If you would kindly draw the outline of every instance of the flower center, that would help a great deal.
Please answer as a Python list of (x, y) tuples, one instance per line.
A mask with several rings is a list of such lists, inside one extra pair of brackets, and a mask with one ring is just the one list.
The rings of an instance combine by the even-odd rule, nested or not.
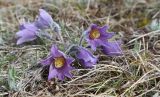
[(54, 64), (56, 68), (60, 68), (64, 66), (65, 62), (65, 58), (63, 57), (56, 57), (54, 61)]
[(92, 39), (96, 39), (100, 37), (100, 32), (96, 29), (95, 29), (91, 31), (89, 37)]

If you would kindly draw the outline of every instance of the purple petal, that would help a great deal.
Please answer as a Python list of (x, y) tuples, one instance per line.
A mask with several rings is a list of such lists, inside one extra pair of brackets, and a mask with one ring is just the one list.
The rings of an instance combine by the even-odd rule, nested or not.
[(43, 66), (50, 65), (52, 64), (53, 60), (53, 56), (51, 55), (49, 56), (45, 59), (40, 62)]
[(65, 73), (65, 76), (69, 78), (73, 78), (72, 74), (70, 73)]
[(111, 38), (116, 34), (113, 32), (101, 32), (101, 34), (100, 39), (106, 41), (106, 40)]
[(72, 69), (72, 67), (67, 65), (66, 63), (65, 66), (61, 68), (58, 69), (54, 67), (51, 65), (50, 68), (48, 79), (49, 80), (55, 77), (56, 77), (60, 80), (64, 80), (65, 76), (71, 78), (72, 76), (70, 73), (70, 72)]
[(37, 37), (36, 35), (37, 27), (36, 27), (32, 24), (27, 24), (23, 25), (24, 27), (24, 29), (19, 31), (19, 32), (16, 33), (17, 39), (18, 37), (17, 44), (17, 45), (22, 44), (22, 43), (35, 40)]
[(60, 73), (58, 75), (58, 79), (63, 81), (65, 77), (64, 78), (64, 74)]
[(19, 29), (22, 30), (27, 29), (25, 28), (30, 29), (31, 28), (32, 30), (34, 26), (35, 27), (36, 26), (32, 23), (27, 23), (29, 22), (21, 24), (20, 23)]
[(93, 51), (96, 51), (96, 48), (102, 46), (106, 44), (106, 41), (102, 41), (101, 39), (96, 39), (94, 40), (89, 40), (89, 42), (88, 42), (91, 47)]
[(88, 61), (80, 60), (81, 65), (83, 65), (83, 67), (88, 68), (93, 68), (95, 64), (91, 62)]
[(82, 47), (79, 48), (79, 53), (77, 54), (77, 58), (82, 59), (86, 59), (84, 60), (89, 61), (92, 54), (90, 53), (92, 52), (88, 52), (90, 51)]
[(79, 47), (79, 53), (77, 54), (77, 58), (78, 58), (80, 62), (83, 66), (88, 68), (89, 67), (93, 67), (93, 65), (95, 65), (97, 61), (97, 57), (96, 57), (90, 52), (86, 49), (81, 47), (80, 49)]
[(24, 24), (23, 24), (19, 26), (19, 30), (21, 30), (25, 29)]
[(77, 58), (82, 59), (86, 59), (87, 61), (89, 57), (89, 53), (87, 52), (90, 52), (86, 49), (81, 47), (80, 46), (79, 51), (77, 55)]
[(100, 31), (102, 32), (106, 32), (108, 30), (108, 26), (106, 25), (104, 26), (99, 28)]
[(41, 18), (45, 20), (43, 21), (46, 21), (48, 23), (52, 23), (53, 21), (53, 20), (50, 14), (43, 9), (39, 9), (40, 15)]
[(99, 44), (97, 43), (95, 43), (97, 42), (93, 40), (89, 40), (91, 41), (87, 43), (91, 46), (91, 47), (93, 51), (96, 51), (96, 49)]
[(27, 42), (35, 40), (37, 37), (32, 37), (28, 38), (27, 37), (23, 38), (20, 38), (18, 39), (16, 44), (19, 45), (25, 43), (23, 42)]
[(91, 24), (91, 27), (90, 25), (91, 30), (96, 29), (97, 29), (98, 26), (95, 24)]
[(50, 65), (49, 71), (48, 80), (52, 80), (50, 79), (57, 77), (58, 73), (56, 69), (52, 67), (54, 66)]
[(101, 40), (103, 36), (103, 39), (108, 39), (112, 38), (115, 34), (114, 32), (107, 32), (108, 28), (108, 26), (106, 25), (104, 26), (99, 28), (100, 34), (101, 32), (101, 38), (100, 36)]
[(91, 24), (89, 28), (83, 32), (86, 34), (86, 38), (89, 39), (89, 35), (91, 30), (96, 29), (97, 29), (97, 25), (95, 24)]
[(50, 14), (48, 13), (43, 9), (39, 9), (39, 15), (38, 20), (34, 23), (37, 27), (41, 29), (46, 29), (44, 28), (50, 27), (50, 26), (53, 22), (53, 20)]
[(115, 41), (117, 42), (107, 42), (105, 46), (102, 46), (102, 52), (107, 55), (111, 56), (116, 55), (121, 55), (122, 53), (122, 51), (120, 45), (120, 41)]
[(67, 64), (71, 64), (74, 60), (73, 58), (69, 57), (67, 59), (66, 57), (66, 62)]
[[(70, 64), (67, 64), (67, 61), (66, 63), (62, 68), (58, 69), (57, 68), (58, 74), (58, 79), (63, 80), (64, 80), (64, 78), (65, 76), (71, 78), (72, 76), (70, 73), (70, 71), (74, 69)], [(74, 60), (69, 60), (72, 61)]]
[(22, 30), (16, 33), (17, 38), (18, 36), (17, 45), (24, 43), (25, 42), (26, 42), (35, 40), (37, 37), (35, 33), (31, 31), (27, 30), (29, 29), (25, 29), (23, 30)]
[(51, 53), (53, 56), (54, 57), (59, 57), (64, 56), (64, 53), (58, 50), (58, 47), (56, 45), (52, 45), (51, 49)]
[(22, 30), (16, 33), (16, 36), (19, 37), (35, 37), (36, 35), (36, 33), (27, 29), (23, 29), (25, 30)]
[(62, 70), (64, 71), (61, 70), (62, 73), (63, 72), (62, 74), (61, 72), (61, 78), (60, 80), (63, 80), (65, 78), (62, 78), (62, 76), (67, 76), (65, 77), (72, 78), (73, 77), (71, 73), (69, 72), (74, 69), (70, 66), (68, 67), (66, 67)]
[(35, 23), (25, 23), (27, 24), (23, 24), (24, 28), (29, 30), (30, 31), (35, 32), (39, 29), (33, 24)]

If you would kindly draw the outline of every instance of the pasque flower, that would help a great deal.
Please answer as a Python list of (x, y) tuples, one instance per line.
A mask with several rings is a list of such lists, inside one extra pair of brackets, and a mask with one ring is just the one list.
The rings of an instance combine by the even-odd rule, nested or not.
[(56, 77), (60, 80), (64, 80), (65, 76), (71, 78), (72, 76), (70, 72), (73, 68), (71, 65), (71, 63), (75, 60), (72, 58), (67, 56), (62, 52), (59, 50), (58, 50), (57, 46), (53, 45), (52, 44), (51, 51), (51, 52), (49, 56), (45, 59), (41, 61), (41, 63), (43, 66), (50, 65), (49, 71), (48, 80), (52, 80), (51, 79)]
[(60, 40), (63, 40), (61, 34), (61, 29), (59, 25), (59, 24), (54, 21), (49, 13), (43, 9), (39, 9), (39, 14), (38, 18), (34, 23), (38, 28), (42, 30), (45, 29), (51, 28), (53, 31), (58, 33), (60, 38), (62, 39)]
[(76, 56), (82, 66), (86, 68), (92, 68), (97, 62), (98, 58), (92, 54), (89, 50), (83, 47), (78, 47), (77, 50), (77, 52)]
[(114, 41), (112, 42), (106, 42), (105, 45), (101, 46), (101, 49), (103, 53), (110, 56), (121, 55), (122, 55), (121, 45), (120, 47), (121, 43), (121, 41)]
[(17, 45), (22, 44), (22, 43), (35, 40), (37, 37), (36, 32), (37, 34), (38, 28), (33, 24), (31, 23), (27, 23), (20, 26), (20, 31), (16, 33), (16, 37), (18, 38), (17, 43)]
[(38, 18), (35, 22), (35, 24), (38, 28), (43, 29), (50, 27), (53, 22), (53, 20), (50, 14), (48, 13), (43, 9), (39, 9), (39, 14)]
[(96, 24), (92, 24), (85, 32), (86, 35), (85, 38), (89, 46), (91, 46), (91, 48), (95, 51), (97, 47), (104, 45), (105, 45), (105, 44), (107, 40), (108, 39), (113, 37), (114, 33), (113, 32), (111, 33), (107, 32), (108, 27), (106, 25), (102, 27), (97, 26)]

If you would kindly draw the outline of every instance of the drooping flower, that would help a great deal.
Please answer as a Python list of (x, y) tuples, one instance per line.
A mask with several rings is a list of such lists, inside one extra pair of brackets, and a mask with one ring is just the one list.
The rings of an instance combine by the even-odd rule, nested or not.
[(38, 29), (34, 24), (29, 23), (21, 25), (20, 31), (16, 33), (16, 37), (18, 38), (17, 43), (17, 45), (22, 44), (22, 43), (32, 41), (36, 39), (37, 37), (36, 33)]
[(76, 56), (82, 66), (86, 68), (90, 68), (94, 67), (94, 66), (97, 62), (98, 58), (92, 54), (89, 50), (83, 47), (78, 47), (77, 51), (78, 49)]
[(108, 39), (113, 37), (114, 33), (113, 32), (111, 33), (107, 32), (108, 26), (106, 25), (102, 27), (97, 26), (96, 24), (92, 24), (85, 32), (86, 36), (85, 38), (89, 46), (91, 46), (91, 48), (95, 51), (97, 47), (104, 45), (105, 45), (105, 44), (107, 40)]
[(43, 29), (47, 28), (51, 26), (53, 22), (53, 20), (50, 14), (43, 9), (39, 9), (39, 14), (38, 18), (35, 22), (35, 24), (38, 28)]
[(115, 41), (113, 42), (106, 42), (106, 44), (102, 46), (101, 47), (103, 53), (109, 56), (113, 56), (122, 55), (123, 51), (122, 53), (121, 47), (120, 44), (121, 46), (121, 41)]
[(58, 50), (57, 46), (53, 45), (52, 44), (51, 51), (51, 52), (49, 56), (45, 59), (41, 61), (41, 63), (43, 66), (50, 65), (49, 71), (48, 80), (52, 80), (51, 79), (56, 77), (60, 80), (64, 80), (65, 76), (69, 78), (73, 77), (72, 76), (70, 72), (73, 68), (71, 65), (71, 64), (74, 60), (74, 59), (65, 55), (62, 51)]
[(59, 24), (54, 21), (49, 13), (43, 9), (39, 9), (39, 14), (38, 18), (35, 22), (35, 25), (40, 29), (45, 29), (50, 28), (54, 31), (60, 34), (61, 33), (61, 29), (59, 25)]

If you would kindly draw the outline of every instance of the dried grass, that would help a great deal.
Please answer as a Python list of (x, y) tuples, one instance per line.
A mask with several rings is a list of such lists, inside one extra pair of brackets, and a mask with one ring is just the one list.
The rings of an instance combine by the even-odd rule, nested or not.
[[(160, 48), (159, 43), (160, 35), (159, 37), (160, 30), (153, 31), (148, 27), (153, 19), (159, 19), (160, 15), (159, 0), (111, 0), (76, 0), (78, 1), (70, 0), (45, 0), (47, 1), (39, 0), (34, 1), (32, 0), (24, 0), (23, 2), (20, 0), (0, 0), (0, 38), (5, 41), (0, 41), (0, 96), (25, 97), (64, 97), (101, 97), (150, 97), (154, 95), (154, 97), (160, 97), (156, 96), (160, 91)], [(45, 40), (28, 45), (16, 46), (15, 34), (17, 30), (19, 23), (20, 19), (25, 18), (31, 21), (35, 18), (39, 8), (46, 8), (52, 15), (55, 21), (56, 21), (61, 25), (63, 38), (66, 43), (63, 47), (68, 47), (69, 43), (73, 43), (79, 41), (78, 39), (83, 31), (88, 27), (90, 23), (96, 23), (100, 25), (106, 24), (110, 24), (110, 30), (117, 32), (115, 39), (122, 37), (124, 54), (123, 56), (115, 57), (109, 57), (104, 55), (100, 55), (100, 60), (96, 67), (92, 69), (79, 69), (73, 72), (74, 76), (73, 79), (67, 79), (63, 82), (56, 80), (50, 82), (46, 81), (47, 73), (47, 68), (43, 69), (38, 65), (38, 61), (42, 58), (46, 56), (49, 51), (48, 47), (49, 48), (52, 43), (49, 41)], [(8, 72), (14, 73), (13, 78), (14, 79), (10, 79)], [(60, 45), (59, 41), (54, 40), (56, 41), (53, 42)], [(13, 86), (10, 86), (10, 81), (12, 82)], [(52, 32), (49, 33), (54, 35)], [(45, 45), (44, 41), (47, 43)], [(13, 67), (15, 69), (12, 71)]]

